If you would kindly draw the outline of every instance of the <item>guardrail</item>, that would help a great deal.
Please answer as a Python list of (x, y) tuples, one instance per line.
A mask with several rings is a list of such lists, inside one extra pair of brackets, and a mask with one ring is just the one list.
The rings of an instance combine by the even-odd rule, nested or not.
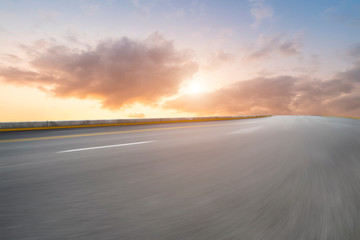
[(93, 127), (112, 126), (129, 125), (152, 124), (166, 123), (187, 122), (208, 121), (231, 120), (239, 119), (258, 118), (272, 116), (270, 115), (247, 115), (243, 116), (230, 116), (208, 117), (195, 117), (173, 118), (154, 118), (132, 119), (120, 119), (86, 120), (57, 121), (39, 121), (17, 122), (0, 122), (0, 131), (15, 131), (34, 130), (51, 129), (70, 128)]

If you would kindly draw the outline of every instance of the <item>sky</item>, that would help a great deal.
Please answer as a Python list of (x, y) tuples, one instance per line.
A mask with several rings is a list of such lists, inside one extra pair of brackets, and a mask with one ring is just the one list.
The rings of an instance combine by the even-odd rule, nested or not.
[(244, 115), (262, 114), (283, 115), (324, 115), (360, 117), (360, 0), (319, 0), (315, 1), (279, 0), (178, 0), (55, 0), (51, 1), (19, 0), (0, 0), (0, 121), (30, 121), (96, 119)]

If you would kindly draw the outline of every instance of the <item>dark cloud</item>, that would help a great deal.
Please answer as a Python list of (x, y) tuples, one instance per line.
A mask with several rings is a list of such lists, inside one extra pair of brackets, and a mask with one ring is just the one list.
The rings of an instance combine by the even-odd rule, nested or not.
[(25, 70), (17, 68), (0, 68), (0, 75), (6, 82), (14, 84), (29, 85), (39, 87), (58, 97), (92, 98), (101, 100), (104, 107), (115, 109), (138, 102), (149, 105), (154, 104), (163, 97), (170, 96), (176, 93), (182, 81), (192, 76), (197, 70), (197, 64), (189, 60), (189, 54), (185, 51), (179, 51), (175, 49), (171, 41), (166, 40), (160, 34), (154, 34), (142, 41), (125, 38), (117, 40), (108, 40), (100, 42), (95, 48), (84, 50), (77, 50), (61, 45), (52, 45), (39, 52), (33, 53), (33, 59), (30, 63), (34, 71)]
[(357, 61), (349, 70), (342, 72), (338, 73), (336, 76), (337, 78), (342, 79), (347, 79), (347, 80), (360, 83), (360, 61)]
[(268, 57), (273, 54), (279, 54), (285, 56), (291, 56), (295, 55), (300, 54), (301, 45), (299, 36), (297, 37), (285, 38), (279, 35), (275, 36), (261, 36), (259, 40), (259, 47), (257, 47), (254, 51), (249, 54), (248, 58), (251, 59), (258, 59), (266, 57)]
[(337, 74), (333, 79), (326, 81), (304, 77), (281, 76), (256, 78), (244, 81), (239, 81), (233, 84), (210, 93), (206, 93), (201, 95), (186, 95), (167, 102), (164, 106), (186, 112), (209, 115), (265, 114), (287, 114), (342, 115), (360, 116), (360, 95), (359, 91), (360, 87), (359, 75), (355, 76), (360, 69), (360, 65), (355, 65), (347, 71)]
[[(351, 94), (341, 97), (332, 100), (327, 104), (330, 105), (331, 105), (334, 110), (334, 111), (339, 112), (346, 112), (344, 113), (350, 112), (350, 113), (354, 112), (354, 113), (350, 115), (358, 116), (359, 118), (360, 114), (360, 93), (356, 93), (358, 94)], [(357, 109), (357, 113), (356, 111)]]

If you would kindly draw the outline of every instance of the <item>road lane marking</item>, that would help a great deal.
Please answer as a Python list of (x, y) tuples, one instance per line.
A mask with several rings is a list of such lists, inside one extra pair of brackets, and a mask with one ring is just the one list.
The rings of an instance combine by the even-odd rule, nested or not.
[(74, 149), (67, 150), (56, 152), (59, 153), (65, 153), (81, 151), (91, 150), (98, 149), (108, 148), (117, 147), (125, 146), (136, 145), (148, 143), (155, 142), (153, 141), (144, 141), (142, 142), (125, 143), (123, 144), (109, 145), (93, 147), (84, 148)]
[[(41, 164), (46, 163), (50, 163), (62, 161), (66, 161), (69, 159), (62, 158), (60, 159), (54, 159), (43, 161), (37, 161), (26, 163), (21, 163), (10, 165), (0, 166), (0, 171), (3, 170), (29, 166)], [(101, 146), (89, 148), (75, 149), (68, 150), (57, 152), (55, 153), (72, 152), (86, 150), (96, 149), (103, 148), (112, 147), (116, 147), (132, 145), (143, 144), (148, 143), (155, 142), (157, 141), (145, 141), (143, 142), (138, 142), (121, 144), (113, 145)]]
[(181, 129), (192, 128), (209, 127), (218, 126), (231, 125), (244, 124), (244, 122), (240, 121), (236, 123), (215, 124), (199, 125), (185, 126), (177, 127), (155, 128), (142, 129), (134, 130), (119, 131), (109, 132), (94, 133), (80, 134), (72, 135), (54, 136), (44, 137), (30, 138), (14, 139), (4, 140), (0, 140), (0, 143), (23, 142), (21, 141), (32, 141), (47, 140), (56, 139), (71, 138), (80, 137), (97, 136), (115, 134), (131, 133), (142, 132), (159, 131), (170, 130)]
[(261, 128), (260, 126), (257, 127), (245, 128), (234, 131), (229, 133), (230, 134), (236, 134), (249, 133), (254, 132)]

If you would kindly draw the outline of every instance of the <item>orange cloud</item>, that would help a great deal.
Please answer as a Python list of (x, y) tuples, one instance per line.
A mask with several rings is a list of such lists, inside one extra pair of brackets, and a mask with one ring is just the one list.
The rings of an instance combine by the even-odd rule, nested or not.
[(249, 113), (264, 114), (273, 113), (275, 109), (280, 114), (286, 114), (290, 113), (290, 109), (289, 102), (295, 97), (294, 86), (295, 82), (293, 78), (285, 76), (274, 78), (258, 78), (245, 81), (240, 81), (210, 93), (206, 93), (199, 95), (185, 95), (171, 101), (165, 103), (165, 107), (175, 109), (186, 112), (190, 112), (207, 115), (208, 114), (222, 115), (243, 114)]
[[(327, 81), (305, 77), (286, 76), (266, 77), (259, 77), (237, 82), (212, 92), (195, 95), (176, 96), (182, 83), (198, 71), (198, 64), (192, 61), (188, 52), (176, 50), (172, 42), (165, 39), (160, 34), (154, 34), (144, 40), (137, 40), (126, 38), (102, 41), (94, 47), (83, 50), (78, 50), (53, 43), (38, 42), (38, 48), (33, 49), (27, 48), (32, 59), (29, 63), (32, 69), (22, 69), (18, 67), (0, 67), (0, 77), (8, 83), (36, 87), (57, 97), (63, 98), (68, 97), (99, 99), (105, 108), (116, 109), (124, 108), (139, 103), (145, 106), (159, 106), (166, 109), (174, 109), (180, 112), (192, 113), (200, 115), (274, 114), (300, 114), (360, 116), (360, 61), (357, 47), (352, 48), (349, 55), (355, 58), (354, 66), (345, 71), (335, 74), (333, 78)], [(233, 61), (233, 56), (221, 51), (213, 55), (215, 65)], [(296, 52), (291, 44), (276, 45), (287, 53)], [(171, 99), (161, 105), (155, 105), (171, 95)], [(143, 117), (142, 113), (131, 115), (135, 117)]]
[(332, 80), (324, 81), (302, 77), (283, 76), (271, 77), (260, 77), (244, 81), (240, 81), (212, 92), (194, 96), (188, 95), (181, 96), (165, 103), (164, 107), (175, 109), (180, 111), (205, 115), (227, 115), (250, 114), (289, 114), (340, 115), (355, 116), (360, 117), (360, 73), (360, 64), (355, 64), (352, 68), (347, 71), (337, 74)]
[(129, 117), (136, 118), (144, 118), (147, 116), (143, 113), (131, 113), (130, 115), (129, 113)]
[(61, 45), (51, 45), (44, 50), (36, 53), (30, 63), (33, 70), (26, 70), (14, 67), (0, 68), (0, 75), (7, 83), (35, 86), (58, 97), (92, 98), (101, 100), (103, 106), (107, 108), (116, 109), (138, 102), (149, 105), (154, 104), (162, 98), (176, 94), (182, 81), (192, 76), (198, 69), (197, 64), (189, 59), (189, 54), (185, 51), (179, 51), (175, 49), (171, 41), (166, 40), (160, 34), (154, 34), (143, 41), (126, 38), (102, 41), (96, 47), (81, 51)]

